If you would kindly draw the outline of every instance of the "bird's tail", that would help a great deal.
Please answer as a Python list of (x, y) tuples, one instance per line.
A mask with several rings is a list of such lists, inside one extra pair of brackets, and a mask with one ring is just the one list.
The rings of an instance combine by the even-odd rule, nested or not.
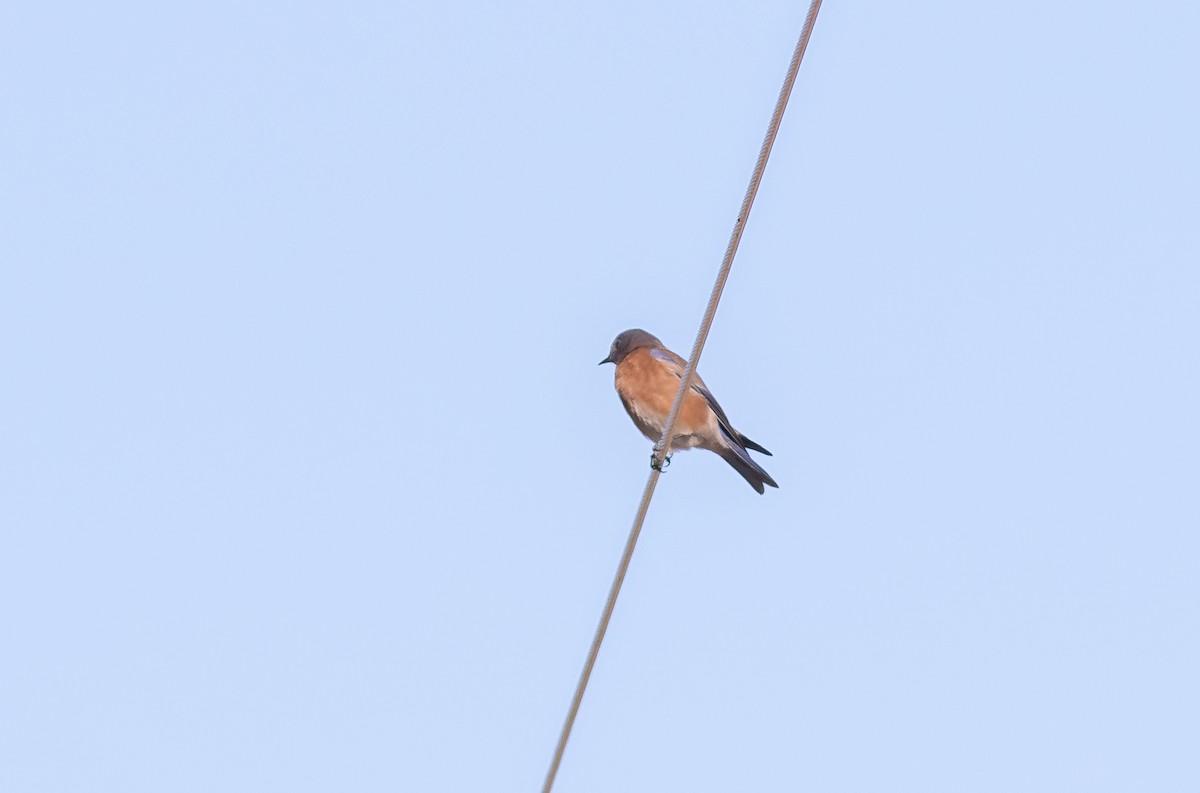
[[(778, 488), (777, 484), (767, 472), (749, 457), (745, 449), (735, 444), (726, 444), (717, 452), (728, 463), (761, 495), (765, 492), (764, 484), (773, 487)], [(756, 443), (752, 448), (757, 447)]]
[(773, 456), (772, 453), (760, 445), (739, 432), (737, 434), (737, 438), (745, 448), (750, 449), (769, 456)]

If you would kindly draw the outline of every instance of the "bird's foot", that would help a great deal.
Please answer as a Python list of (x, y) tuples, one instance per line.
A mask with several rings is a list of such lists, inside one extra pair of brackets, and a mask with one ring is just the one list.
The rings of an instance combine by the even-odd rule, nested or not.
[(651, 468), (660, 472), (664, 472), (669, 466), (671, 462), (671, 455), (663, 456), (660, 448), (656, 445), (652, 451), (650, 464)]

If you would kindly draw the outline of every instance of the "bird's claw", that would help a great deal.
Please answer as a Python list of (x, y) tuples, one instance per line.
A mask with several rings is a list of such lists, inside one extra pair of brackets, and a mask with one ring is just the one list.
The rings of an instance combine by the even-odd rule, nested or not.
[(671, 455), (663, 457), (660, 448), (656, 446), (652, 452), (651, 459), (651, 468), (661, 473), (665, 471), (669, 466), (671, 462)]

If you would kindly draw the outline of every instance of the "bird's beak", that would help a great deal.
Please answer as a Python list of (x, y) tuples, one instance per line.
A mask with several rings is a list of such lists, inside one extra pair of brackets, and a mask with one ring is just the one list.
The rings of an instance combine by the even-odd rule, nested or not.
[(611, 357), (606, 357), (606, 358), (601, 361), (600, 361), (598, 365), (602, 365), (608, 363), (615, 363), (612, 359)]

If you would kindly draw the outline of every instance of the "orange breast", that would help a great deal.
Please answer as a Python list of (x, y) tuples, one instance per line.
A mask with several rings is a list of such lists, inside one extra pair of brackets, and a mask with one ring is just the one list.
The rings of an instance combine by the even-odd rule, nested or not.
[(637, 411), (645, 420), (661, 427), (670, 409), (679, 381), (662, 362), (652, 357), (646, 349), (639, 349), (631, 353), (617, 365), (616, 386), (623, 398), (634, 406)]
[[(630, 354), (618, 365), (616, 375), (616, 386), (623, 398), (640, 416), (643, 420), (660, 431), (665, 423), (680, 382), (679, 378), (668, 364), (651, 356), (647, 349), (639, 349)], [(705, 434), (714, 420), (714, 415), (703, 397), (693, 390), (688, 390), (675, 429), (675, 435)]]

